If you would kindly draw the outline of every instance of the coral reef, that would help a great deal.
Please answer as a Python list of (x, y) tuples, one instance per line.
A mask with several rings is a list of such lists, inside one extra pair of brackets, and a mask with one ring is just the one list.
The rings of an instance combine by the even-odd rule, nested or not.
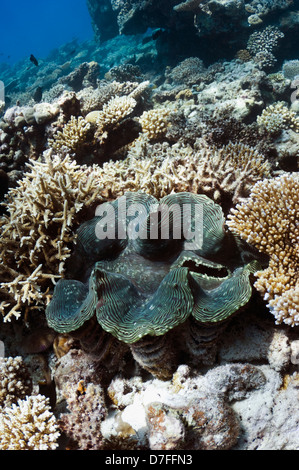
[(77, 118), (73, 115), (64, 127), (62, 132), (59, 130), (53, 139), (48, 139), (48, 144), (55, 153), (61, 151), (64, 147), (68, 151), (72, 153), (78, 154), (78, 153), (87, 141), (88, 136), (88, 132), (90, 128), (90, 123), (81, 116)]
[(247, 201), (233, 209), (228, 216), (227, 224), (232, 231), (238, 234), (248, 243), (253, 245), (259, 250), (269, 256), (269, 265), (267, 269), (255, 273), (257, 280), (254, 285), (267, 302), (268, 307), (275, 318), (276, 323), (285, 323), (292, 326), (299, 325), (298, 305), (298, 186), (299, 182), (297, 173), (292, 173), (256, 183), (252, 190)]
[(167, 119), (170, 111), (166, 108), (165, 109), (161, 108), (155, 108), (157, 109), (152, 109), (148, 111), (144, 111), (142, 115), (140, 116), (139, 121), (141, 125), (143, 134), (145, 135), (147, 139), (152, 140), (158, 140), (166, 134), (167, 126), (168, 124)]
[[(109, 420), (117, 422), (121, 420), (132, 428), (143, 445), (147, 444), (151, 450), (176, 450), (180, 449), (207, 450), (224, 450), (232, 448), (237, 442), (240, 432), (240, 424), (237, 416), (233, 411), (229, 403), (235, 400), (241, 400), (245, 398), (250, 390), (261, 387), (265, 382), (264, 374), (256, 368), (245, 364), (235, 364), (226, 366), (213, 368), (207, 374), (192, 376), (190, 369), (185, 365), (181, 365), (175, 373), (171, 381), (162, 383), (157, 380), (152, 380), (147, 383), (139, 380), (117, 378), (112, 381), (108, 390), (109, 395), (119, 411)], [(108, 419), (102, 423), (102, 430), (104, 437), (109, 438), (113, 427)]]
[[(1, 80), (5, 83), (5, 103), (0, 100), (0, 227), (0, 449), (141, 450), (176, 452), (183, 450), (293, 450), (299, 448), (298, 379), (299, 346), (298, 337), (298, 206), (299, 104), (296, 87), (298, 75), (298, 12), (290, 0), (87, 0), (96, 38), (80, 43), (76, 38), (51, 52), (47, 58), (40, 58), (38, 67), (28, 64), (28, 58), (14, 65), (0, 61)], [(195, 240), (196, 214), (202, 222), (202, 240), (192, 249), (186, 245)], [(187, 206), (192, 210), (189, 222), (182, 225), (182, 209)], [(162, 238), (165, 220), (170, 222), (170, 237)], [(105, 236), (114, 226), (115, 240)]]
[(97, 449), (101, 448), (102, 442), (101, 424), (107, 415), (107, 411), (101, 385), (87, 384), (86, 387), (83, 381), (78, 383), (77, 390), (73, 388), (71, 395), (67, 397), (68, 413), (61, 414), (59, 424), (61, 430), (73, 439), (81, 450)]
[(275, 50), (278, 48), (279, 43), (279, 39), (283, 38), (284, 34), (276, 27), (272, 26), (268, 26), (261, 31), (257, 31), (251, 34), (248, 40), (247, 44), (247, 48), (260, 68), (270, 68), (274, 66), (276, 62), (276, 59), (274, 55)]
[(108, 191), (103, 193), (108, 197), (123, 194), (123, 190), (141, 190), (159, 199), (173, 192), (190, 192), (196, 194), (205, 194), (216, 202), (221, 204), (222, 208), (226, 211), (232, 204), (236, 204), (240, 199), (248, 196), (251, 187), (256, 181), (271, 176), (271, 166), (260, 153), (249, 146), (239, 143), (226, 145), (219, 148), (208, 146), (204, 139), (199, 139), (193, 147), (185, 145), (153, 144), (144, 139), (135, 142), (129, 151), (127, 159), (114, 164), (104, 163), (103, 168)]

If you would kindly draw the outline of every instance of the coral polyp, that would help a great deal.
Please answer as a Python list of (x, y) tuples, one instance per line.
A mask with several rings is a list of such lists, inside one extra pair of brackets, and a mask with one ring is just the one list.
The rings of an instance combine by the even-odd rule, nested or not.
[[(109, 209), (106, 203), (97, 208), (97, 213), (101, 213), (78, 228), (77, 241), (67, 278), (77, 272), (77, 279), (61, 279), (56, 285), (52, 299), (46, 310), (48, 326), (61, 333), (69, 333), (79, 339), (87, 351), (97, 352), (102, 357), (108, 341), (116, 344), (113, 338), (119, 343), (120, 350), (124, 350), (123, 345), (128, 345), (135, 359), (143, 367), (159, 377), (168, 378), (178, 364), (175, 349), (184, 351), (193, 356), (194, 348), (186, 346), (190, 337), (197, 341), (199, 350), (206, 341), (201, 341), (196, 329), (211, 327), (213, 339), (217, 339), (217, 328), (248, 303), (251, 296), (251, 274), (257, 270), (258, 263), (253, 261), (245, 265), (233, 266), (230, 259), (226, 264), (211, 260), (219, 255), (231, 241), (226, 238), (221, 207), (205, 196), (186, 193), (173, 194), (158, 201), (154, 198), (142, 193), (126, 193), (123, 197), (112, 202)], [(113, 226), (114, 208), (117, 208), (118, 234), (125, 232), (127, 237), (119, 239), (99, 238), (100, 228)], [(175, 208), (177, 216), (167, 219), (173, 223), (167, 227), (170, 238), (162, 238), (166, 227), (166, 214), (174, 213)], [(190, 218), (183, 217), (183, 209), (188, 208)], [(137, 222), (132, 216), (137, 207), (139, 211)], [(163, 206), (172, 210), (162, 211)], [(158, 237), (149, 238), (154, 232)], [(178, 327), (181, 333), (177, 339)], [(154, 203), (155, 210), (151, 212)]]

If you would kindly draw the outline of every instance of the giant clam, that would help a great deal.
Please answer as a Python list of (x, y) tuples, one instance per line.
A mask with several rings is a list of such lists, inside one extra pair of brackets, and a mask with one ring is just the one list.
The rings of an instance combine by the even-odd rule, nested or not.
[[(98, 207), (95, 217), (81, 225), (77, 232), (77, 242), (69, 269), (67, 278), (59, 280), (54, 290), (52, 299), (46, 310), (48, 326), (61, 333), (67, 333), (80, 340), (82, 348), (99, 356), (104, 361), (116, 361), (126, 350), (130, 350), (134, 358), (142, 367), (161, 379), (169, 379), (179, 363), (182, 354), (191, 360), (200, 361), (204, 350), (214, 343), (229, 318), (247, 304), (252, 294), (251, 274), (258, 269), (258, 262), (254, 260), (244, 265), (231, 251), (231, 245), (224, 228), (224, 218), (221, 207), (206, 196), (187, 193), (171, 194), (158, 201), (153, 197), (140, 192), (130, 192), (110, 203), (104, 203)], [(228, 259), (226, 263), (219, 262), (219, 257)]]

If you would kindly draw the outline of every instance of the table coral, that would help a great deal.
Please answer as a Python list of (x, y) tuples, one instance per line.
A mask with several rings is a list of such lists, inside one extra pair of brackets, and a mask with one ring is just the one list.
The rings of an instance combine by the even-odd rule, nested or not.
[(298, 204), (299, 184), (298, 173), (292, 173), (256, 183), (252, 189), (248, 200), (232, 209), (228, 217), (227, 224), (231, 230), (263, 253), (269, 256), (269, 266), (265, 270), (256, 272), (257, 279), (255, 286), (267, 302), (270, 310), (274, 315), (276, 323), (285, 323), (292, 326), (299, 325), (299, 311), (298, 294), (299, 288), (298, 279), (298, 256), (299, 250), (298, 241), (299, 237), (298, 228)]

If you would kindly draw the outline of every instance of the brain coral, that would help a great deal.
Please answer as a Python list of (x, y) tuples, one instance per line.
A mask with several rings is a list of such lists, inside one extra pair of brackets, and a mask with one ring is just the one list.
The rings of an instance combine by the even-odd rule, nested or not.
[(292, 173), (256, 183), (252, 190), (249, 199), (232, 210), (228, 217), (227, 224), (230, 229), (259, 250), (269, 256), (269, 265), (267, 269), (255, 273), (257, 279), (255, 286), (268, 302), (268, 307), (273, 314), (277, 323), (285, 323), (292, 326), (299, 326), (299, 304), (298, 300), (299, 286), (298, 266), (299, 256), (299, 177), (298, 173)]
[[(99, 351), (102, 355), (107, 335), (129, 345), (134, 358), (145, 368), (162, 378), (167, 378), (173, 371), (177, 359), (174, 352), (179, 350), (178, 343), (175, 348), (169, 346), (173, 340), (171, 333), (184, 323), (186, 332), (183, 341), (191, 355), (197, 355), (201, 336), (208, 343), (217, 337), (217, 327), (248, 303), (251, 296), (250, 274), (258, 269), (255, 261), (244, 266), (240, 262), (232, 266), (232, 259), (225, 265), (214, 260), (227, 242), (224, 230), (224, 218), (221, 208), (206, 196), (187, 193), (172, 194), (158, 201), (152, 196), (138, 192), (126, 194), (112, 203), (99, 206), (100, 213), (79, 227), (77, 234), (77, 244), (73, 260), (74, 270), (67, 273), (68, 278), (75, 273), (76, 279), (61, 279), (56, 285), (52, 299), (46, 310), (47, 323), (56, 331), (70, 333), (81, 340), (81, 344), (88, 350)], [(117, 234), (109, 238), (102, 226), (115, 230), (115, 214), (117, 214)], [(188, 205), (191, 215), (187, 221), (184, 211)], [(91, 275), (86, 278), (82, 274), (91, 270)], [(195, 238), (195, 233), (202, 234), (202, 239)], [(137, 220), (131, 218), (138, 210)], [(170, 232), (163, 232), (166, 226)]]

